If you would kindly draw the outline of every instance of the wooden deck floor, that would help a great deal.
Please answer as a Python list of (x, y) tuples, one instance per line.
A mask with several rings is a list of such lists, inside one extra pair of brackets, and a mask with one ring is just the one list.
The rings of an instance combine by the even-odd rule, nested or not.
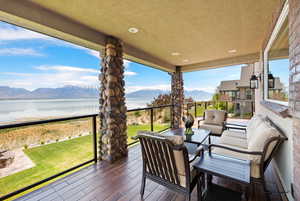
[[(17, 201), (25, 200), (30, 201), (51, 201), (74, 201), (78, 200), (85, 201), (141, 201), (139, 192), (141, 177), (142, 165), (140, 148), (139, 144), (129, 149), (129, 157), (112, 165), (96, 164), (80, 170), (38, 190), (32, 192), (22, 197), (17, 199)], [(177, 193), (170, 191), (164, 187), (148, 180), (146, 186), (144, 201), (178, 201), (185, 200), (183, 196)], [(277, 192), (277, 189), (272, 168), (270, 166), (266, 172), (266, 177), (268, 185), (268, 191)], [(250, 201), (261, 201), (265, 200), (261, 187), (257, 185), (253, 193), (250, 198)], [(239, 191), (241, 190), (239, 186), (226, 180), (215, 178), (213, 183), (217, 183), (234, 190)], [(279, 194), (274, 194), (270, 196), (273, 201), (281, 201)], [(197, 200), (195, 187), (193, 194), (193, 201)], [(217, 201), (221, 201), (224, 199), (216, 200)], [(225, 199), (224, 201), (230, 201)]]

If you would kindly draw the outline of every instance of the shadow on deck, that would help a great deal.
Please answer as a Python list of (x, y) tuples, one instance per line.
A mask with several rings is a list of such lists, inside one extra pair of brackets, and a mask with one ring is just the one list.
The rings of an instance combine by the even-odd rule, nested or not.
[[(63, 178), (56, 181), (38, 190), (32, 192), (22, 197), (17, 199), (17, 201), (25, 200), (30, 201), (51, 201), (73, 201), (77, 200), (86, 201), (140, 201), (140, 194), (139, 194), (142, 170), (142, 164), (140, 146), (137, 145), (129, 149), (129, 153), (128, 158), (117, 162), (111, 165), (97, 164), (91, 165)], [(184, 201), (184, 196), (173, 192), (151, 181), (147, 180), (144, 198), (145, 201)], [(268, 186), (268, 190), (272, 192), (278, 192), (275, 180), (275, 176), (272, 168), (270, 165), (265, 174)], [(213, 182), (231, 189), (235, 191), (241, 191), (240, 186), (227, 180), (216, 178), (215, 177)], [(263, 201), (265, 198), (261, 186), (256, 185), (255, 189), (250, 196), (250, 201)], [(277, 193), (275, 193), (270, 196), (272, 201), (281, 201), (281, 196)], [(192, 201), (196, 201), (196, 187), (193, 193)], [(228, 199), (219, 198), (221, 199), (216, 201), (229, 201)]]

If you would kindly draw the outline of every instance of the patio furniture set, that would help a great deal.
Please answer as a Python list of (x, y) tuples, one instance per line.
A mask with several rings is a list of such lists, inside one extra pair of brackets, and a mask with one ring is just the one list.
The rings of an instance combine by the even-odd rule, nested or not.
[[(191, 193), (197, 185), (197, 194), (198, 200), (209, 200), (209, 189), (213, 187), (212, 180), (213, 176), (222, 177), (236, 182), (242, 186), (243, 191), (241, 195), (241, 200), (247, 200), (249, 192), (255, 183), (261, 183), (266, 193), (266, 198), (269, 199), (264, 178), (264, 173), (280, 145), (287, 139), (284, 133), (268, 118), (257, 115), (253, 116), (247, 125), (226, 124), (227, 113), (225, 111), (213, 110), (206, 110), (203, 120), (199, 121), (198, 128), (193, 128), (194, 135), (186, 135), (183, 128), (175, 129), (170, 129), (161, 133), (145, 131), (139, 131), (137, 137), (141, 144), (143, 163), (143, 171), (141, 191), (141, 195), (143, 198), (146, 181), (147, 178), (177, 192), (184, 194), (187, 200), (191, 200)], [(218, 143), (211, 144), (211, 136), (218, 136)]]

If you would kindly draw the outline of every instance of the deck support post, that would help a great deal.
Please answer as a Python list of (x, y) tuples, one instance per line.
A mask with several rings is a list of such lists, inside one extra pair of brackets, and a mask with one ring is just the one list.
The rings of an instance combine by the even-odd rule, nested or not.
[(111, 162), (111, 163), (123, 157), (127, 156), (128, 153), (127, 148), (127, 134), (126, 115), (127, 109), (125, 103), (125, 88), (123, 58), (123, 47), (122, 43), (119, 39), (112, 37), (107, 37), (105, 48), (102, 52), (101, 56), (102, 60), (102, 66), (99, 78), (101, 84), (99, 101), (100, 105), (100, 127), (99, 152), (100, 160)]
[(183, 77), (182, 76), (181, 67), (178, 67), (177, 65), (175, 72), (171, 74), (171, 102), (173, 106), (172, 105), (171, 114), (171, 128), (178, 128), (181, 126), (182, 122), (181, 118), (182, 118), (184, 99), (184, 98)]

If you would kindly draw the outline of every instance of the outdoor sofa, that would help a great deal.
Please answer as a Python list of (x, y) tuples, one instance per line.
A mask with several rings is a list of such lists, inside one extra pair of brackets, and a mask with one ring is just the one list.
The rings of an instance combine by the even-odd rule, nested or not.
[(251, 183), (260, 182), (263, 186), (266, 192), (266, 186), (264, 178), (264, 172), (268, 166), (280, 144), (284, 142), (287, 138), (280, 128), (277, 127), (268, 117), (264, 117), (260, 115), (254, 115), (246, 127), (242, 130), (244, 131), (232, 129), (234, 130), (229, 129), (224, 131), (217, 144), (209, 144), (209, 151), (216, 154), (227, 156), (244, 160), (251, 160)]

